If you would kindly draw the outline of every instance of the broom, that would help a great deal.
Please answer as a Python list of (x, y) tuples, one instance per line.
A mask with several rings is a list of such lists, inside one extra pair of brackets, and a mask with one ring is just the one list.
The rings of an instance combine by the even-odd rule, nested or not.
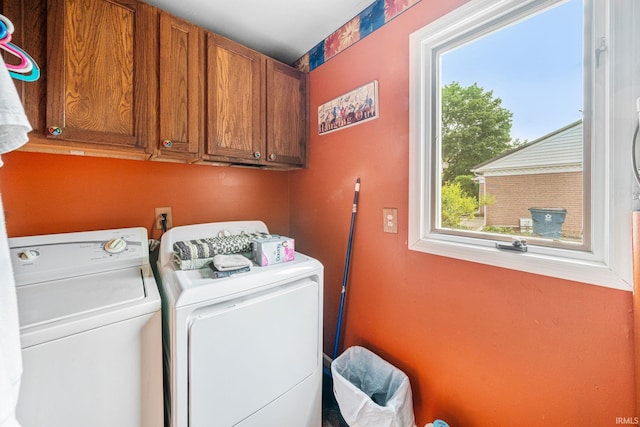
[(341, 333), (345, 299), (347, 286), (347, 282), (350, 263), (353, 236), (355, 221), (357, 210), (357, 206), (360, 188), (360, 178), (357, 178), (355, 187), (352, 211), (349, 235), (346, 255), (346, 259), (343, 277), (340, 304), (333, 351), (333, 359), (337, 358), (340, 338)]

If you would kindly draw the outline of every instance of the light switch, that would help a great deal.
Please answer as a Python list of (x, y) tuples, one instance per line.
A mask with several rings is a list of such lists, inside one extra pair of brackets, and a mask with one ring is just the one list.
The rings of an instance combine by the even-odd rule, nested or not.
[(398, 233), (398, 224), (397, 219), (398, 215), (397, 208), (383, 208), (383, 231), (389, 233)]

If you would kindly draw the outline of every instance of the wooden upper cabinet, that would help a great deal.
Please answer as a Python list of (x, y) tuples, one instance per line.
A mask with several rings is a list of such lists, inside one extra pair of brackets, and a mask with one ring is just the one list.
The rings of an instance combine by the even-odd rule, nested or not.
[(17, 25), (12, 40), (30, 52), (41, 68), (41, 78), (35, 82), (15, 82), (33, 129), (24, 150), (68, 153), (72, 151), (83, 151), (90, 155), (193, 162), (198, 161), (251, 165), (284, 169), (305, 167), (308, 132), (307, 75), (240, 44), (201, 28), (138, 0), (0, 0), (1, 11)]
[(296, 166), (304, 166), (306, 159), (306, 149), (308, 137), (307, 75), (293, 68), (268, 58), (266, 66), (267, 126), (266, 131), (267, 162)]
[(264, 56), (246, 47), (218, 35), (207, 33), (207, 77), (208, 81), (207, 120), (207, 136), (203, 158), (209, 160), (258, 164), (263, 163), (265, 142), (264, 135)]
[(156, 146), (156, 155), (170, 159), (193, 161), (197, 160), (204, 136), (204, 62), (204, 32), (197, 26), (161, 11), (160, 16), (160, 72), (159, 107), (160, 133)]
[(207, 160), (288, 168), (304, 166), (306, 158), (307, 128), (307, 77), (304, 73), (269, 58), (253, 50), (218, 35), (208, 33), (207, 38), (207, 63), (208, 99), (207, 136), (203, 158)]
[(157, 62), (154, 55), (157, 50), (157, 10), (143, 3), (132, 0), (49, 0), (47, 14), (47, 127), (58, 127), (62, 133), (48, 137), (79, 143), (80, 147), (97, 147), (101, 149), (145, 153), (151, 153), (150, 139), (156, 132), (155, 111), (150, 111), (155, 102), (155, 91), (157, 87)]

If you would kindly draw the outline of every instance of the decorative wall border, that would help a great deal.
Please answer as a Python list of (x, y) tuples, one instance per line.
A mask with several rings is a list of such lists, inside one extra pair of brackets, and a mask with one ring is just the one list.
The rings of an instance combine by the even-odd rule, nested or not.
[(421, 1), (422, 0), (375, 0), (372, 4), (351, 20), (318, 44), (294, 63), (295, 67), (304, 72), (309, 72), (321, 65), (336, 55), (381, 27), (403, 12)]

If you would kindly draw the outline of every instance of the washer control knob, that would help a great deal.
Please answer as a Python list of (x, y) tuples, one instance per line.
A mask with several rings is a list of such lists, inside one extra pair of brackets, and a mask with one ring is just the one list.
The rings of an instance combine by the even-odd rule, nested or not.
[(109, 253), (114, 254), (119, 253), (125, 250), (127, 246), (127, 244), (125, 240), (121, 238), (115, 238), (108, 241), (104, 244), (104, 250)]
[(40, 255), (38, 251), (31, 249), (26, 249), (18, 254), (19, 259), (23, 261), (31, 261), (35, 259)]

